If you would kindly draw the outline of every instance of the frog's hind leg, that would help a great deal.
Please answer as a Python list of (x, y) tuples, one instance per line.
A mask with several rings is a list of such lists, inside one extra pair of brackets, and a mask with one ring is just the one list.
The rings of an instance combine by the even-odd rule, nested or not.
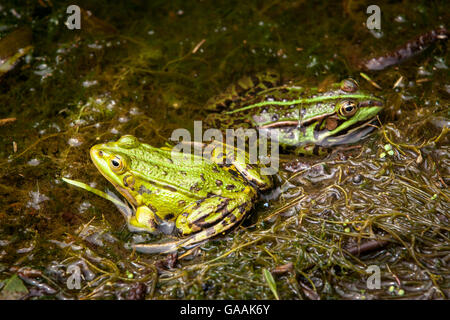
[(224, 232), (231, 228), (240, 222), (245, 215), (240, 211), (242, 210), (239, 206), (220, 221), (213, 225), (199, 232), (184, 239), (164, 243), (152, 244), (136, 244), (133, 246), (135, 250), (139, 252), (148, 254), (163, 253), (169, 253), (174, 252), (183, 247), (188, 248), (192, 246), (198, 245), (208, 239)]
[(251, 209), (252, 203), (252, 194), (244, 192), (242, 195), (232, 199), (220, 196), (214, 195), (204, 199), (199, 200), (185, 208), (183, 213), (178, 216), (176, 220), (176, 227), (179, 233), (184, 236), (204, 230), (223, 221), (225, 221), (232, 224), (237, 217), (241, 218), (243, 214)]
[(244, 101), (254, 96), (260, 92), (272, 88), (279, 84), (280, 78), (279, 74), (272, 70), (267, 70), (267, 71), (258, 73), (253, 76), (245, 76), (236, 82), (230, 85), (223, 93), (209, 99), (206, 105), (206, 110), (221, 111), (225, 109), (230, 110)]
[(191, 236), (185, 239), (179, 246), (182, 247), (188, 247), (193, 245), (198, 244), (208, 239), (218, 235), (225, 232), (240, 223), (244, 217), (246, 212), (251, 209), (247, 206), (251, 206), (251, 204), (246, 205), (242, 205), (237, 207), (220, 220), (214, 224)]
[(233, 146), (228, 145), (218, 141), (214, 141), (213, 143), (215, 147), (211, 153), (211, 161), (221, 165), (223, 169), (233, 174), (233, 171), (237, 171), (248, 181), (257, 186), (259, 190), (264, 191), (270, 189), (273, 185), (271, 177), (266, 175), (262, 175), (259, 162), (251, 164), (249, 154)]
[[(210, 238), (220, 234), (228, 230), (239, 223), (251, 208), (253, 202), (246, 198), (232, 200), (218, 196), (214, 196), (197, 202), (186, 208), (184, 213), (179, 216), (176, 221), (177, 228), (181, 234), (186, 235), (193, 234), (188, 237), (180, 240), (166, 243), (156, 244), (138, 244), (133, 246), (138, 251), (144, 253), (167, 253), (175, 251), (182, 247), (187, 247), (198, 244)], [(215, 207), (215, 211), (210, 209)]]

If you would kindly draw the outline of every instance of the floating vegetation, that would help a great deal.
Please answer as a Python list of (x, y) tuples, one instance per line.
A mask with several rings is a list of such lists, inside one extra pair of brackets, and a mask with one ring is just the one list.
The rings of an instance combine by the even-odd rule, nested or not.
[[(450, 181), (448, 51), (441, 40), (427, 46), (426, 50), (401, 64), (376, 72), (354, 68), (367, 57), (383, 57), (408, 41), (437, 28), (450, 19), (447, 1), (422, 2), (405, 11), (403, 2), (383, 5), (383, 21), (382, 32), (372, 33), (363, 26), (367, 18), (364, 5), (356, 0), (315, 5), (307, 1), (241, 2), (237, 8), (225, 1), (198, 3), (174, 0), (171, 4), (97, 1), (82, 9), (86, 15), (80, 31), (68, 30), (64, 23), (68, 2), (31, 1), (21, 3), (5, 0), (1, 5), (0, 56), (0, 298), (5, 299), (439, 299), (450, 298), (450, 258)], [(121, 214), (129, 206), (106, 191), (110, 186), (89, 159), (89, 148), (95, 144), (118, 139), (120, 134), (131, 134), (156, 147), (167, 145), (174, 128), (193, 129), (193, 120), (203, 120), (208, 113), (204, 103), (239, 78), (274, 68), (284, 79), (304, 88), (352, 77), (363, 88), (384, 99), (386, 108), (379, 116), (381, 126), (372, 136), (354, 145), (335, 147), (328, 156), (310, 158), (281, 154), (275, 189), (263, 197), (239, 227), (202, 245), (167, 255), (147, 255), (134, 252), (128, 244), (167, 242), (172, 236), (129, 232)], [(380, 286), (375, 288), (367, 285), (373, 266), (379, 268)]]

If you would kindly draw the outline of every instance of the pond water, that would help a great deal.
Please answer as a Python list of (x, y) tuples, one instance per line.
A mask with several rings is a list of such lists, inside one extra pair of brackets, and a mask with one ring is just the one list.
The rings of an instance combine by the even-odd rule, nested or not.
[[(380, 1), (381, 31), (366, 28), (368, 1), (348, 1), (318, 4), (307, 1), (148, 1), (78, 1), (82, 16), (80, 31), (66, 28), (68, 1), (34, 1), (21, 4), (6, 0), (0, 6), (0, 60), (16, 55), (17, 63), (0, 76), (0, 298), (53, 299), (261, 299), (429, 299), (448, 299), (450, 291), (449, 252), (449, 139), (448, 135), (450, 88), (446, 41), (437, 41), (425, 51), (399, 65), (373, 72), (362, 70), (358, 63), (366, 58), (380, 56), (450, 21), (448, 1), (417, 1), (410, 5), (400, 1)], [(282, 154), (275, 190), (262, 196), (241, 226), (192, 250), (174, 255), (145, 255), (126, 249), (128, 243), (170, 240), (170, 236), (130, 233), (119, 210), (109, 201), (63, 182), (62, 177), (83, 181), (100, 190), (114, 192), (113, 186), (100, 174), (89, 158), (90, 146), (131, 134), (158, 148), (167, 144), (174, 128), (193, 129), (194, 120), (203, 120), (209, 113), (204, 107), (209, 98), (224, 91), (228, 85), (244, 77), (270, 69), (278, 72), (284, 81), (294, 80), (306, 87), (317, 87), (352, 76), (365, 89), (385, 100), (385, 109), (380, 115), (381, 127), (373, 135), (353, 145), (336, 148), (330, 155), (309, 157)], [(379, 285), (367, 285), (374, 270), (379, 273)]]

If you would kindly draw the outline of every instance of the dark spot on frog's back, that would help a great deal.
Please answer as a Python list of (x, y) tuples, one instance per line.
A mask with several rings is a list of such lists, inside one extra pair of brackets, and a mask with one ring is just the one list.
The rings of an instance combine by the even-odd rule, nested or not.
[(229, 203), (229, 199), (225, 199), (217, 206), (216, 211), (219, 212), (224, 212), (228, 213), (228, 209), (227, 207)]
[(215, 181), (217, 186), (219, 186), (219, 187), (223, 185), (223, 182), (222, 181), (217, 179), (216, 181)]
[(201, 205), (204, 201), (206, 199), (201, 199), (197, 201), (196, 202), (195, 206), (192, 207), (191, 210), (195, 210), (199, 209)]
[(145, 193), (147, 194), (151, 194), (152, 192), (152, 191), (148, 189), (143, 185), (142, 184), (139, 188), (138, 193), (141, 195)]
[(190, 187), (190, 191), (195, 193), (199, 192), (201, 188), (199, 186), (199, 182), (196, 182), (195, 184)]
[(228, 190), (232, 190), (236, 188), (236, 186), (234, 185), (230, 185), (232, 184), (226, 186), (227, 191)]

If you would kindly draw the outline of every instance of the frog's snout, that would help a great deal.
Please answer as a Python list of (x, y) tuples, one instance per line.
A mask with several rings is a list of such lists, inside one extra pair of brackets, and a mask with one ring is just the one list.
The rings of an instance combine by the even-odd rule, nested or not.
[(90, 156), (95, 165), (103, 163), (106, 161), (107, 156), (104, 151), (101, 150), (100, 145), (94, 145), (90, 150)]
[(103, 152), (100, 150), (99, 149), (97, 145), (94, 145), (90, 150), (90, 155), (92, 159), (92, 160), (102, 158), (103, 156)]

